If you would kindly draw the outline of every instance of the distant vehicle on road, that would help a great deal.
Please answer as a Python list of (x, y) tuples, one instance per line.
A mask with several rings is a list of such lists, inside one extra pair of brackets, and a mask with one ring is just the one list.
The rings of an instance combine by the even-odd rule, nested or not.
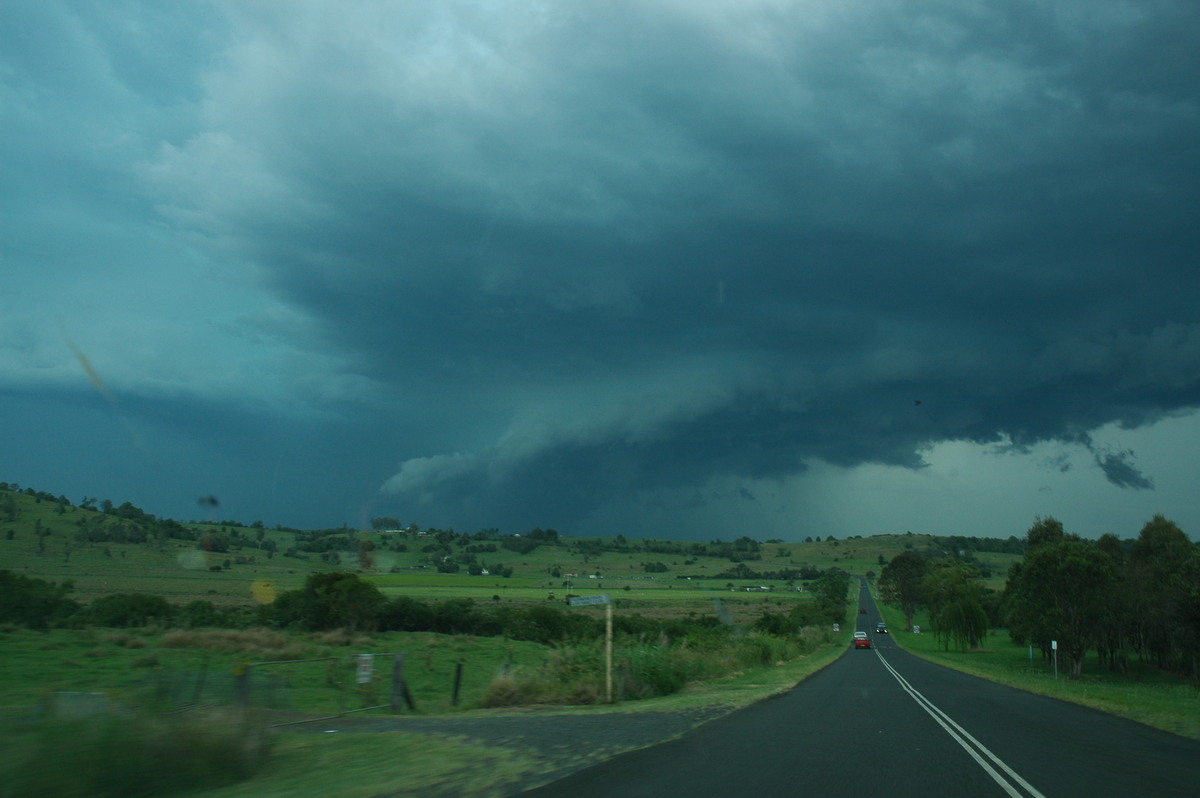
[(876, 626), (875, 632), (881, 634), (888, 634), (889, 632), (886, 623), (880, 621)]
[(855, 649), (864, 648), (871, 649), (871, 642), (866, 632), (855, 632), (854, 635), (853, 645)]
[(864, 607), (860, 607), (859, 612), (859, 614), (867, 614), (867, 609)]

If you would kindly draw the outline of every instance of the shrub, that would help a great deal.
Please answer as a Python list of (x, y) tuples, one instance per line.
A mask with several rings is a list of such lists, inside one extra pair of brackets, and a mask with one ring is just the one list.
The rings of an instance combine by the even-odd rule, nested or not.
[(486, 707), (497, 707), (530, 704), (589, 704), (604, 701), (603, 661), (599, 645), (589, 644), (555, 650), (545, 664), (535, 672), (528, 669), (513, 669), (495, 677), (485, 690), (481, 703)]
[(46, 629), (53, 623), (66, 619), (78, 612), (80, 607), (78, 603), (67, 598), (67, 594), (73, 589), (70, 581), (59, 585), (19, 575), (7, 570), (0, 570), (0, 621), (9, 624), (19, 624), (36, 629)]
[(518, 679), (515, 675), (503, 674), (492, 679), (485, 689), (481, 702), (484, 707), (494, 708), (499, 707), (516, 706), (538, 702), (538, 691), (535, 682), (529, 679)]
[(708, 675), (710, 668), (706, 667), (702, 653), (687, 646), (660, 645), (641, 645), (628, 650), (617, 668), (619, 695), (623, 698), (645, 698), (676, 693), (688, 683)]
[(89, 605), (88, 612), (93, 623), (99, 626), (121, 628), (144, 626), (155, 621), (170, 621), (178, 610), (161, 596), (139, 593), (119, 593), (102, 596)]

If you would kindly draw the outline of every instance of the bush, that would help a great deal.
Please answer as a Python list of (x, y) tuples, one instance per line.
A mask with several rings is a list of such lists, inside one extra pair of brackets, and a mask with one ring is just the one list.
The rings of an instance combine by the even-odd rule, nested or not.
[(495, 707), (537, 704), (589, 704), (602, 702), (604, 698), (604, 665), (600, 645), (590, 644), (554, 650), (548, 661), (535, 673), (525, 669), (513, 669), (495, 677), (485, 690), (481, 703), (486, 707)]
[(171, 621), (177, 612), (176, 608), (161, 596), (141, 593), (119, 593), (104, 596), (93, 601), (87, 610), (92, 622), (98, 626), (118, 628), (141, 627), (156, 621)]
[(73, 589), (70, 582), (58, 585), (38, 579), (30, 578), (5, 570), (0, 570), (0, 622), (21, 624), (33, 629), (46, 629), (53, 623), (68, 618), (79, 611), (80, 605), (66, 596)]
[(266, 612), (269, 624), (284, 627), (295, 627), (311, 631), (331, 630), (344, 627), (351, 630), (376, 628), (387, 604), (387, 599), (377, 587), (360, 579), (356, 574), (339, 572), (309, 574), (302, 589), (281, 593)]
[(626, 650), (618, 667), (618, 690), (621, 698), (635, 699), (674, 694), (688, 683), (704, 677), (712, 669), (705, 664), (706, 656), (701, 652), (688, 646), (661, 645), (642, 645)]

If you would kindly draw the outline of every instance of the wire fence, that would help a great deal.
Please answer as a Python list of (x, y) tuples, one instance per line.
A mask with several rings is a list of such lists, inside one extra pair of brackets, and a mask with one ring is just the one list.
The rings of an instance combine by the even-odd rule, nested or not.
[[(405, 675), (406, 652), (386, 652), (245, 663), (234, 669), (157, 670), (148, 679), (144, 689), (155, 705), (171, 711), (181, 711), (202, 706), (227, 706), (304, 717), (273, 724), (284, 725), (309, 722), (373, 710), (393, 714), (418, 711), (416, 699)], [(450, 703), (457, 706), (462, 680), (463, 662), (455, 662)]]

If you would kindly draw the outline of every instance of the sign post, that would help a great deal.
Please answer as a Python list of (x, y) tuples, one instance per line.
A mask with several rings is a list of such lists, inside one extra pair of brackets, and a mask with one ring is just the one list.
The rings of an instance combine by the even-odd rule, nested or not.
[(1052, 646), (1054, 665), (1054, 677), (1056, 681), (1058, 677), (1057, 656), (1057, 640), (1052, 640)]
[(605, 643), (606, 687), (606, 703), (612, 703), (612, 656), (613, 622), (612, 607), (610, 594), (605, 593), (591, 596), (575, 596), (568, 598), (569, 606), (590, 606), (604, 604), (606, 611), (606, 639)]

